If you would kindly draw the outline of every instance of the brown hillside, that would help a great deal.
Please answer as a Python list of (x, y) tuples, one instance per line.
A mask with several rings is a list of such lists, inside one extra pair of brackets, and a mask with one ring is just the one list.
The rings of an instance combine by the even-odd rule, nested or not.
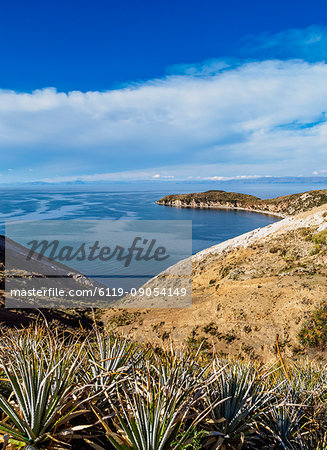
[(327, 205), (325, 205), (224, 242), (201, 252), (193, 257), (193, 307), (183, 309), (143, 309), (109, 310), (105, 316), (107, 324), (124, 332), (132, 333), (139, 340), (161, 344), (170, 338), (179, 343), (187, 341), (196, 348), (201, 342), (204, 347), (209, 347), (213, 342), (218, 352), (234, 355), (249, 356), (267, 361), (274, 356), (276, 351), (275, 343), (277, 334), (283, 354), (292, 358), (302, 354), (326, 357), (326, 352), (321, 345), (315, 348), (308, 348), (302, 345), (298, 337), (299, 332), (327, 296)]

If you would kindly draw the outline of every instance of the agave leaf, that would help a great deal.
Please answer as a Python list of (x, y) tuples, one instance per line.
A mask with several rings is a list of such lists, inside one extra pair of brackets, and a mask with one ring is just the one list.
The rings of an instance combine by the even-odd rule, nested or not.
[(105, 448), (95, 443), (89, 439), (85, 437), (82, 439), (89, 445), (96, 450), (106, 450)]
[[(9, 435), (14, 437), (20, 440), (24, 440), (25, 439), (23, 435), (18, 432), (13, 428), (7, 425), (0, 424), (0, 431), (4, 432), (5, 434), (9, 434)], [(28, 442), (27, 438), (25, 441), (26, 442)]]
[(89, 410), (85, 409), (83, 410), (75, 411), (67, 414), (67, 415), (63, 417), (56, 422), (56, 426), (57, 428), (61, 426), (59, 425), (66, 423), (72, 419), (81, 415), (81, 414), (85, 414), (89, 412)]
[(11, 405), (4, 397), (0, 395), (0, 406), (4, 412), (16, 426), (20, 431), (22, 434), (26, 432), (28, 439), (32, 439), (32, 431), (29, 426), (23, 418), (19, 417), (15, 410)]
[(86, 429), (94, 426), (93, 424), (89, 424), (87, 425), (80, 425), (74, 426), (70, 428), (73, 431), (78, 431)]

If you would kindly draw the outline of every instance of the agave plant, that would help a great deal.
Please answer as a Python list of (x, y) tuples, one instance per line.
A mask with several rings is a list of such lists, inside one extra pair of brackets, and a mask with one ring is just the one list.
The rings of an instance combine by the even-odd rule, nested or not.
[[(279, 384), (275, 392), (274, 404), (271, 405), (271, 409), (265, 412), (261, 419), (261, 426), (268, 431), (266, 438), (273, 445), (289, 449), (297, 448), (306, 449), (311, 449), (315, 448), (314, 442), (318, 442), (327, 434), (326, 397), (326, 372), (324, 367), (308, 362), (304, 365), (300, 362), (289, 369), (290, 376), (286, 383)], [(323, 448), (322, 444), (318, 449)]]
[(62, 449), (71, 444), (72, 438), (79, 438), (97, 450), (104, 448), (152, 450), (216, 448), (214, 449), (267, 448), (313, 450), (327, 450), (327, 371), (325, 366), (306, 362), (281, 367), (276, 364), (268, 369), (256, 368), (253, 364), (240, 361), (214, 359), (213, 363), (183, 350), (160, 350), (141, 346), (125, 338), (107, 334), (95, 327), (94, 332), (83, 338), (38, 325), (21, 331), (3, 332), (0, 338), (0, 446), (14, 448), (25, 446)]
[(94, 330), (95, 334), (95, 339), (89, 337), (86, 341), (86, 349), (89, 365), (88, 369), (83, 374), (83, 381), (91, 388), (93, 392), (97, 394), (97, 400), (98, 406), (108, 405), (108, 400), (110, 395), (115, 395), (115, 387), (117, 382), (131, 372), (132, 367), (135, 367), (140, 359), (142, 353), (129, 339), (118, 336), (106, 334), (95, 326)]
[(74, 427), (68, 427), (69, 421), (87, 410), (78, 409), (81, 405), (82, 391), (76, 384), (77, 371), (82, 363), (81, 353), (83, 347), (78, 348), (78, 342), (71, 339), (66, 343), (53, 333), (41, 329), (35, 337), (32, 329), (22, 333), (17, 333), (11, 336), (4, 336), (1, 342), (4, 351), (0, 356), (0, 367), (3, 372), (4, 377), (11, 387), (12, 393), (8, 399), (0, 395), (0, 407), (6, 417), (0, 424), (0, 432), (22, 445), (32, 444), (38, 446), (48, 439), (64, 447), (67, 436), (71, 438), (74, 432)]
[[(269, 402), (273, 397), (273, 391), (269, 390), (264, 379), (259, 377), (256, 371), (250, 363), (246, 364), (241, 363), (237, 364), (231, 362), (217, 373), (212, 382), (208, 387), (204, 403), (205, 406), (210, 409), (210, 414), (204, 419), (202, 424), (210, 433), (206, 443), (206, 447), (218, 449), (222, 447), (233, 448), (243, 442), (256, 440), (257, 436), (255, 423), (258, 418), (265, 410)], [(221, 363), (216, 360), (214, 366), (214, 371), (221, 367)], [(225, 401), (215, 404), (218, 399), (226, 399)]]
[(171, 348), (168, 350), (162, 352), (159, 357), (155, 352), (151, 356), (152, 363), (150, 367), (154, 378), (156, 378), (161, 385), (170, 386), (173, 390), (175, 385), (182, 385), (184, 389), (191, 390), (193, 387), (195, 396), (198, 396), (202, 394), (204, 390), (204, 384), (208, 378), (209, 364), (199, 364), (199, 352), (195, 354), (189, 353), (182, 349), (178, 352)]
[(322, 366), (316, 363), (308, 361), (304, 364), (303, 361), (295, 365), (291, 368), (291, 379), (289, 383), (289, 390), (292, 396), (297, 396), (300, 401), (310, 402), (310, 404), (327, 402), (327, 373), (326, 366)]
[[(177, 363), (177, 360), (173, 358), (171, 366), (167, 368), (163, 359), (161, 366), (154, 367), (154, 364), (147, 363), (144, 369), (135, 369), (131, 377), (117, 385), (118, 395), (118, 403), (110, 403), (115, 414), (112, 420), (114, 430), (98, 415), (106, 430), (106, 434), (111, 444), (118, 450), (131, 448), (141, 450), (163, 450), (175, 448), (181, 448), (180, 444), (188, 439), (194, 429), (197, 420), (189, 413), (198, 401), (201, 389), (200, 380), (191, 382), (187, 375), (188, 369)], [(176, 442), (176, 435), (179, 435), (179, 442)]]
[(261, 423), (268, 432), (269, 433), (265, 437), (266, 442), (269, 442), (273, 448), (280, 447), (286, 450), (298, 448), (301, 441), (301, 431), (306, 422), (305, 413), (305, 405), (284, 402), (284, 403), (275, 406), (261, 417)]

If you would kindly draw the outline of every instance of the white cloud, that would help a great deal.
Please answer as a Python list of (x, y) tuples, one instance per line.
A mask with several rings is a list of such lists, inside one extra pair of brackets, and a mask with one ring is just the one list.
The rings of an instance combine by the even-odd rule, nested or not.
[(153, 175), (152, 178), (157, 179), (171, 179), (175, 177), (172, 175), (163, 175), (156, 173), (158, 174)]
[(222, 63), (203, 65), (202, 73), (198, 66), (193, 74), (189, 67), (186, 74), (174, 75), (106, 92), (80, 92), (60, 93), (52, 89), (37, 90), (31, 94), (0, 90), (0, 148), (3, 164), (14, 167), (17, 174), (32, 166), (34, 178), (54, 177), (58, 172), (62, 178), (94, 173), (95, 178), (104, 173), (113, 178), (133, 170), (147, 177), (182, 176), (232, 177), (241, 173), (245, 175), (258, 174), (288, 175), (300, 173), (310, 174), (319, 166), (326, 166), (327, 130), (327, 64), (298, 61), (269, 61), (253, 62), (231, 67)]

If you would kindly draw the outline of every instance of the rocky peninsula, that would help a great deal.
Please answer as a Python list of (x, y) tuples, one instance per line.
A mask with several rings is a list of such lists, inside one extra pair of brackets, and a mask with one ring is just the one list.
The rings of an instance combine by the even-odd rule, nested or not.
[(205, 192), (185, 194), (168, 195), (157, 201), (156, 204), (174, 207), (197, 208), (230, 209), (242, 210), (273, 215), (283, 218), (301, 213), (315, 207), (318, 207), (327, 203), (327, 190), (317, 190), (283, 196), (270, 199), (262, 199), (252, 195), (230, 192), (226, 192), (222, 190), (209, 190)]

